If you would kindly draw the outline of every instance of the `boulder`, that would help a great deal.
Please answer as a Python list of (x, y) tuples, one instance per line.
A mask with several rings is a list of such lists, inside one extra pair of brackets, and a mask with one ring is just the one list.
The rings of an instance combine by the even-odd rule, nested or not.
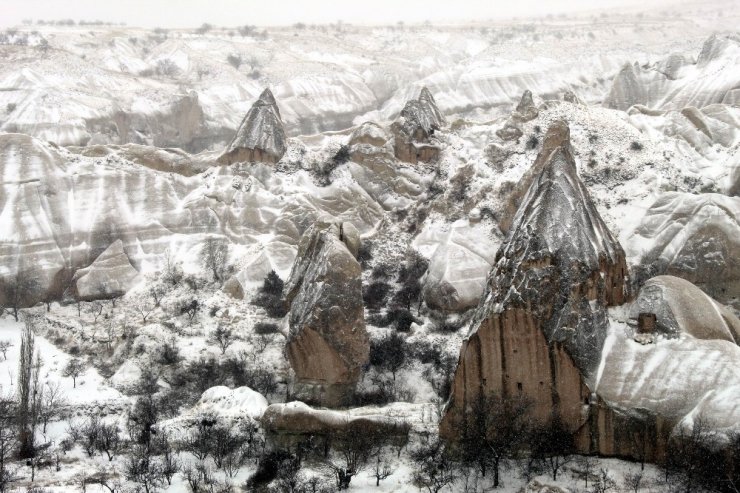
[(391, 132), (394, 138), (394, 152), (397, 159), (411, 163), (433, 161), (439, 158), (440, 147), (431, 140), (435, 131), (441, 129), (446, 123), (430, 91), (424, 86), (418, 99), (408, 101), (402, 110), (399, 116), (391, 126)]
[(363, 164), (368, 161), (376, 162), (386, 160), (392, 158), (392, 149), (389, 144), (389, 137), (385, 130), (377, 124), (373, 122), (365, 122), (354, 130), (350, 137), (348, 142), (351, 160), (357, 163)]
[(251, 108), (240, 125), (235, 136), (224, 152), (218, 159), (219, 164), (231, 164), (237, 162), (254, 162), (277, 163), (282, 157), (286, 150), (286, 137), (276, 100), (269, 89), (265, 89)]
[(122, 296), (135, 284), (138, 272), (131, 264), (123, 248), (122, 240), (116, 240), (88, 267), (77, 271), (74, 277), (78, 298), (82, 300), (107, 299)]
[(677, 277), (664, 275), (655, 277), (647, 281), (640, 290), (639, 294), (630, 309), (630, 318), (637, 321), (641, 314), (654, 314), (656, 318), (655, 332), (671, 337), (678, 337), (683, 333), (699, 339), (718, 340), (740, 343), (740, 320), (726, 307), (716, 301), (690, 282)]
[(504, 125), (504, 126), (496, 131), (496, 135), (500, 138), (505, 141), (514, 141), (519, 139), (523, 134), (521, 129), (514, 121), (508, 120)]
[(535, 165), (540, 164), (540, 171), (533, 180), (517, 212), (510, 232), (496, 255), (496, 262), (489, 276), (486, 290), (470, 323), (470, 331), (462, 346), (449, 401), (439, 430), (443, 436), (455, 439), (467, 409), (482, 395), (524, 395), (532, 401), (532, 418), (543, 423), (557, 413), (573, 434), (588, 433), (587, 416), (583, 414), (583, 407), (591, 392), (588, 385), (596, 375), (607, 330), (607, 306), (622, 304), (629, 296), (627, 266), (623, 249), (602, 220), (585, 186), (578, 176), (570, 142), (568, 125), (563, 122), (555, 122), (547, 132), (546, 141)]
[(346, 404), (351, 399), (354, 387), (369, 356), (369, 338), (365, 328), (362, 295), (362, 271), (356, 257), (360, 245), (359, 234), (352, 224), (325, 218), (318, 221), (303, 234), (291, 273), (285, 287), (286, 299), (290, 305), (289, 322), (289, 335), (286, 347), (288, 358), (295, 374), (294, 394), (304, 400), (331, 406)]

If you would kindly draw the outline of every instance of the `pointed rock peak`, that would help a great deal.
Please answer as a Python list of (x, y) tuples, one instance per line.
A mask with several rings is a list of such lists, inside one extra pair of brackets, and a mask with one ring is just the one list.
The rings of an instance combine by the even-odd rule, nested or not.
[(233, 140), (217, 161), (221, 164), (231, 164), (237, 162), (261, 162), (276, 163), (281, 159), (287, 148), (286, 137), (277, 103), (271, 91), (267, 87), (252, 106), (240, 125)]
[(533, 96), (531, 91), (527, 89), (523, 93), (519, 103), (516, 108), (517, 111), (521, 113), (525, 111), (528, 108), (534, 106)]
[(118, 239), (109, 245), (109, 246), (104, 252), (99, 255), (95, 262), (99, 262), (107, 260), (116, 257), (120, 255), (125, 255), (122, 240)]
[(529, 90), (525, 90), (521, 98), (512, 115), (512, 119), (515, 121), (526, 122), (535, 119), (539, 113), (538, 109), (534, 102), (532, 92)]
[(538, 156), (534, 166), (542, 168), (531, 184), (515, 216), (510, 238), (498, 254), (506, 256), (518, 256), (521, 246), (531, 252), (531, 240), (536, 237), (536, 244), (541, 250), (558, 256), (563, 262), (578, 262), (592, 269), (598, 269), (606, 262), (611, 265), (624, 263), (624, 253), (621, 246), (611, 233), (598, 212), (588, 191), (578, 175), (572, 150), (568, 125), (562, 121), (555, 121), (548, 130), (542, 150)]
[(269, 88), (265, 88), (258, 98), (254, 105), (272, 105), (277, 107), (276, 99), (273, 94)]
[(418, 99), (421, 101), (433, 104), (436, 106), (436, 102), (430, 90), (425, 86), (422, 88)]

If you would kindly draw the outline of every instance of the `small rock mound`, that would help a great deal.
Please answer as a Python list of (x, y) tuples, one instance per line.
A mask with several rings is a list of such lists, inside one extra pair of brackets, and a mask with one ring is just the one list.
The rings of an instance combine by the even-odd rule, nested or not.
[(446, 123), (430, 91), (424, 86), (418, 99), (408, 101), (397, 119), (391, 126), (391, 132), (395, 138), (394, 151), (397, 159), (411, 163), (416, 163), (420, 161), (434, 161), (439, 157), (440, 147), (431, 141), (435, 131), (441, 129)]
[(740, 344), (740, 321), (728, 308), (714, 300), (690, 282), (673, 276), (656, 276), (645, 283), (630, 310), (630, 319), (638, 320), (641, 314), (655, 314), (655, 323), (654, 332), (671, 337), (677, 337), (684, 333), (699, 339), (725, 340)]
[(286, 351), (295, 375), (294, 395), (306, 401), (315, 402), (325, 406), (337, 406), (349, 402), (355, 385), (369, 356), (369, 338), (365, 329), (362, 290), (361, 267), (355, 258), (360, 246), (359, 234), (351, 223), (321, 219), (305, 232), (301, 240), (298, 253), (285, 290), (290, 309), (289, 320), (290, 330)]
[(88, 267), (77, 271), (74, 278), (79, 299), (83, 300), (106, 299), (122, 296), (133, 286), (138, 275), (138, 271), (131, 265), (130, 261), (123, 248), (122, 240), (116, 240)]
[(360, 164), (371, 162), (383, 161), (392, 157), (392, 151), (388, 145), (389, 137), (385, 130), (380, 126), (373, 122), (365, 122), (354, 130), (350, 137), (348, 142), (351, 160)]
[(275, 164), (281, 159), (286, 150), (286, 137), (276, 100), (269, 89), (265, 89), (250, 109), (240, 125), (234, 138), (225, 151), (218, 159), (219, 164), (231, 164), (237, 162), (263, 162)]

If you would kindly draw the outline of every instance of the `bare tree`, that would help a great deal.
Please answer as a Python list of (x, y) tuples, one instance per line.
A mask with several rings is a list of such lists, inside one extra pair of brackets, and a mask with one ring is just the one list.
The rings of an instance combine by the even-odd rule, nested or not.
[(162, 486), (165, 481), (161, 463), (152, 455), (152, 451), (149, 445), (143, 444), (137, 444), (126, 458), (124, 469), (124, 475), (128, 480), (138, 484), (141, 490), (147, 493), (152, 493)]
[(95, 447), (102, 453), (106, 454), (111, 463), (122, 447), (123, 441), (120, 434), (121, 432), (120, 428), (114, 424), (101, 423), (95, 440)]
[(421, 489), (425, 490), (429, 493), (437, 493), (441, 490), (454, 482), (457, 477), (457, 468), (451, 456), (444, 443), (438, 438), (423, 445), (411, 453), (411, 456), (416, 465), (416, 470), (413, 476), (414, 484)]
[(86, 310), (93, 318), (95, 325), (98, 319), (102, 313), (103, 309), (103, 304), (99, 301), (95, 300), (86, 304)]
[(376, 479), (376, 486), (379, 486), (381, 480), (386, 479), (394, 473), (394, 470), (391, 465), (381, 454), (377, 454), (375, 463), (369, 476)]
[(78, 358), (71, 358), (63, 370), (63, 376), (73, 378), (73, 388), (76, 388), (76, 379), (85, 372), (86, 366), (84, 362)]
[(2, 280), (4, 300), (5, 305), (2, 311), (7, 311), (12, 314), (17, 323), (19, 320), (19, 310), (24, 303), (28, 303), (30, 298), (39, 291), (40, 284), (37, 278), (30, 276), (28, 272), (23, 272), (19, 269), (14, 276), (10, 278)]
[(22, 336), (19, 361), (18, 390), (18, 430), (19, 454), (21, 458), (28, 458), (33, 457), (35, 450), (35, 429), (38, 416), (39, 398), (37, 394), (38, 386), (38, 377), (41, 364), (40, 357), (37, 352), (34, 359), (35, 337), (33, 331), (33, 323), (31, 318), (27, 318)]
[(326, 457), (325, 464), (334, 475), (338, 489), (347, 489), (353, 477), (366, 468), (371, 458), (378, 453), (382, 442), (378, 434), (362, 426), (354, 426), (344, 432), (336, 434), (332, 441), (333, 456)]
[(134, 308), (141, 317), (144, 324), (147, 322), (147, 318), (151, 315), (156, 308), (157, 307), (155, 303), (151, 303), (147, 300), (141, 297), (134, 302)]
[(67, 404), (66, 399), (62, 390), (60, 382), (46, 382), (41, 399), (40, 416), (42, 427), (42, 433), (46, 433), (47, 426), (50, 421), (60, 418), (64, 415)]
[(3, 358), (5, 360), (7, 360), (7, 350), (14, 345), (8, 340), (4, 340), (0, 341), (0, 352), (2, 352)]
[(572, 434), (568, 431), (559, 415), (555, 414), (546, 424), (535, 429), (531, 435), (532, 439), (532, 457), (540, 462), (548, 470), (552, 473), (553, 480), (557, 480), (557, 475), (565, 465), (573, 460), (574, 443)]
[(210, 237), (205, 241), (200, 254), (201, 261), (205, 269), (211, 272), (215, 281), (219, 282), (223, 282), (226, 271), (226, 265), (228, 253), (228, 248), (226, 242), (221, 239)]
[(15, 429), (16, 404), (11, 395), (0, 395), (0, 493), (5, 492), (9, 484), (16, 480), (15, 471), (10, 468), (10, 461), (17, 445), (17, 441), (18, 435)]
[(215, 330), (210, 334), (209, 341), (214, 344), (218, 345), (221, 350), (221, 354), (224, 355), (229, 346), (234, 342), (235, 338), (233, 331), (229, 328), (225, 327), (220, 323)]
[(462, 455), (465, 462), (476, 464), (484, 477), (490, 464), (493, 470), (494, 476), (493, 486), (498, 488), (500, 467), (503, 461), (510, 457), (522, 443), (525, 438), (530, 427), (529, 412), (531, 406), (529, 401), (519, 394), (513, 397), (496, 395), (486, 396), (481, 394), (471, 407), (471, 411), (464, 415), (462, 430)]
[(640, 489), (643, 484), (643, 479), (644, 473), (642, 469), (641, 470), (633, 472), (626, 473), (624, 477), (624, 485), (627, 490), (635, 493), (639, 493)]

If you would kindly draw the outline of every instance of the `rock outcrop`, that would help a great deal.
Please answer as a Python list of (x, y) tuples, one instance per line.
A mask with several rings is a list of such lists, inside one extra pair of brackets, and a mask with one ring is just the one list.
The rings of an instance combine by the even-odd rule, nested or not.
[(740, 344), (740, 320), (728, 308), (714, 300), (693, 284), (683, 279), (671, 276), (658, 276), (649, 280), (642, 286), (638, 295), (630, 310), (630, 318), (637, 322), (641, 314), (652, 314), (656, 316), (654, 334), (662, 334), (667, 337), (678, 337), (683, 333), (698, 339), (713, 340), (724, 340)]
[(240, 125), (235, 136), (222, 155), (217, 159), (220, 164), (231, 164), (237, 162), (262, 162), (275, 164), (281, 159), (286, 150), (286, 137), (278, 107), (274, 97), (269, 89), (265, 89), (251, 108)]
[(606, 306), (622, 304), (628, 297), (628, 277), (624, 251), (603, 222), (577, 172), (570, 144), (568, 126), (559, 120), (548, 129), (545, 145), (534, 166), (542, 168), (532, 182), (517, 213), (510, 233), (496, 255), (496, 263), (489, 277), (487, 289), (471, 322), (469, 335), (463, 343), (450, 397), (440, 429), (442, 435), (453, 439), (466, 411), (481, 395), (525, 395), (533, 401), (533, 418), (545, 422), (556, 412), (574, 434), (586, 424), (583, 406), (590, 394), (589, 385), (597, 371), (607, 330)]
[(512, 116), (512, 119), (522, 122), (530, 121), (536, 118), (539, 113), (537, 106), (534, 104), (532, 92), (529, 90), (525, 90)]
[(115, 240), (89, 267), (76, 271), (74, 278), (76, 283), (77, 297), (82, 300), (105, 299), (122, 296), (133, 286), (138, 275), (138, 271), (131, 265), (130, 261), (123, 248), (122, 240)]
[(301, 240), (297, 256), (285, 288), (286, 298), (290, 306), (289, 322), (290, 330), (286, 351), (295, 375), (294, 394), (303, 400), (327, 406), (337, 406), (349, 402), (355, 385), (369, 356), (369, 338), (365, 329), (362, 290), (361, 267), (355, 258), (360, 246), (359, 234), (351, 223), (322, 218), (306, 231)]
[(634, 233), (635, 238), (653, 246), (645, 253), (639, 261), (645, 279), (661, 273), (683, 278), (695, 284), (715, 298), (723, 302), (740, 294), (740, 197), (731, 197), (714, 193), (695, 194), (675, 192), (662, 193), (648, 210)]
[(418, 99), (408, 101), (397, 119), (391, 126), (391, 132), (394, 137), (394, 152), (397, 159), (411, 163), (433, 161), (439, 158), (440, 146), (432, 141), (433, 134), (447, 123), (438, 108), (430, 91), (425, 86), (421, 91)]
[(389, 145), (389, 137), (385, 130), (379, 125), (373, 122), (364, 122), (354, 130), (350, 137), (348, 142), (350, 155), (352, 161), (362, 164), (369, 162), (383, 161), (393, 157), (392, 150)]

